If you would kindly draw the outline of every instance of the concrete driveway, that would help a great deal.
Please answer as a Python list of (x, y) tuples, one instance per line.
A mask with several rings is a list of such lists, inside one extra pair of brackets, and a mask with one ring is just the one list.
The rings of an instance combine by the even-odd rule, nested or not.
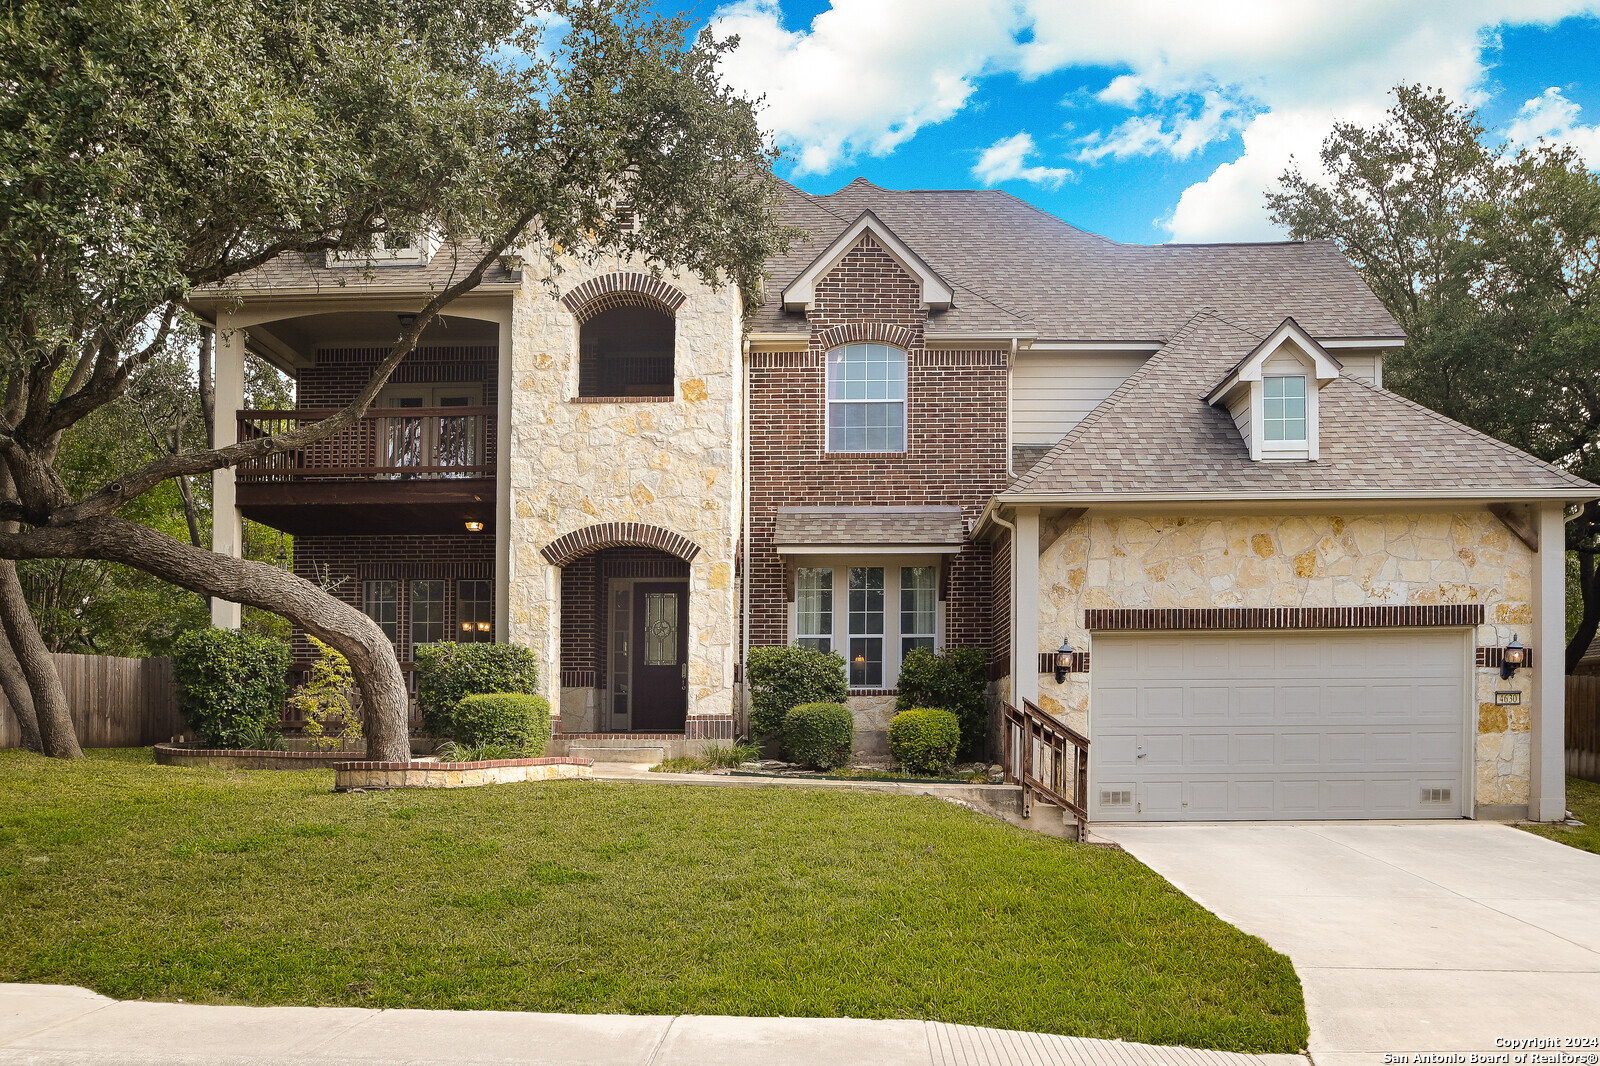
[[(1600, 1038), (1600, 858), (1503, 825), (1459, 821), (1423, 823), (1220, 824), (1095, 826), (1096, 835), (1113, 840), (1217, 915), (1290, 957), (1303, 984), (1311, 1031), (1310, 1050), (1318, 1066), (1370, 1066), (1393, 1054), (1508, 1050), (1496, 1040), (1536, 1037)], [(1584, 1058), (1547, 1061), (1594, 1062), (1595, 1045), (1565, 1050)]]

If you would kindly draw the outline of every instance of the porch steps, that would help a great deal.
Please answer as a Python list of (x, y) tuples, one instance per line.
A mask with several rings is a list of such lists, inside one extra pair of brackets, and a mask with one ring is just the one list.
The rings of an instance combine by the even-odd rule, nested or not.
[(554, 733), (544, 750), (547, 755), (587, 758), (597, 763), (655, 766), (667, 758), (699, 753), (706, 743), (702, 740), (687, 740), (684, 733)]

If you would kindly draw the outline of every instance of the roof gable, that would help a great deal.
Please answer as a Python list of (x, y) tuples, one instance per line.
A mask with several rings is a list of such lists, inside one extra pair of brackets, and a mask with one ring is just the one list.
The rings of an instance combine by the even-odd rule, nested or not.
[(954, 303), (953, 288), (870, 210), (866, 210), (848, 227), (819, 253), (805, 269), (783, 289), (781, 298), (784, 309), (790, 311), (808, 311), (814, 299), (816, 283), (830, 272), (855, 246), (864, 234), (868, 234), (912, 277), (920, 283), (922, 302), (931, 310), (944, 310)]
[(1314, 375), (1320, 387), (1339, 377), (1343, 366), (1325, 348), (1301, 328), (1293, 317), (1286, 317), (1276, 329), (1239, 360), (1207, 396), (1206, 402), (1215, 404), (1221, 400), (1239, 384), (1262, 380), (1264, 366), (1285, 344), (1291, 342), (1309, 357), (1314, 367)]

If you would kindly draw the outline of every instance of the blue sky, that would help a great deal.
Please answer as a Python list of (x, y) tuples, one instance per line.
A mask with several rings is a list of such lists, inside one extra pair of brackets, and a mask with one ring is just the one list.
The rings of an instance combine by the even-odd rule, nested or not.
[(1130, 242), (1274, 239), (1277, 235), (1261, 208), (1261, 194), (1292, 155), (1308, 163), (1335, 118), (1376, 122), (1387, 105), (1387, 88), (1400, 81), (1431, 84), (1477, 106), (1492, 136), (1523, 144), (1540, 135), (1571, 143), (1600, 168), (1600, 0), (1343, 0), (1292, 4), (1269, 0), (726, 0), (691, 5), (690, 16), (744, 39), (726, 72), (736, 86), (769, 99), (762, 118), (789, 155), (779, 173), (808, 191), (830, 192), (857, 176), (894, 188), (991, 186), (1004, 189), (1082, 227)]

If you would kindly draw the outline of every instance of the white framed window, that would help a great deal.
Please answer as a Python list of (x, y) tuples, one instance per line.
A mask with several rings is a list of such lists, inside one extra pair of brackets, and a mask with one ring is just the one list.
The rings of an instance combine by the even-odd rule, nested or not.
[(902, 662), (915, 649), (934, 650), (936, 641), (937, 568), (933, 566), (901, 566), (900, 571), (900, 637)]
[(826, 444), (828, 452), (904, 452), (906, 448), (907, 355), (903, 350), (882, 344), (852, 344), (830, 351), (827, 357), (827, 381)]
[(833, 651), (833, 569), (824, 567), (801, 567), (796, 569), (796, 612), (795, 641), (803, 647), (826, 652)]
[(845, 658), (847, 682), (852, 690), (891, 688), (895, 686), (903, 658), (916, 648), (938, 649), (941, 638), (940, 606), (937, 595), (939, 564), (935, 557), (813, 557), (795, 571), (795, 599), (789, 624), (793, 642), (809, 648), (837, 652)]
[(378, 624), (392, 644), (398, 643), (399, 609), (399, 582), (395, 580), (368, 580), (363, 583), (363, 611)]
[(1302, 375), (1272, 375), (1262, 379), (1263, 417), (1263, 437), (1266, 442), (1303, 442), (1307, 440), (1307, 414), (1306, 377)]

